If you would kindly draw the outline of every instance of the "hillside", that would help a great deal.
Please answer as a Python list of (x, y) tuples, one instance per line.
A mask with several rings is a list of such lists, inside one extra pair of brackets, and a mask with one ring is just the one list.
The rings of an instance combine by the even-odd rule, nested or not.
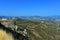
[(31, 40), (59, 40), (60, 38), (59, 34), (60, 36), (60, 25), (59, 24), (60, 22), (57, 21), (52, 19), (51, 20), (47, 19), (49, 20), (31, 20), (21, 19), (17, 19), (16, 21), (17, 25), (23, 27), (27, 29), (28, 33), (29, 36)]
[[(60, 40), (60, 24), (59, 26), (60, 22), (60, 21), (55, 20), (50, 18), (45, 18), (47, 19), (43, 20), (44, 18), (39, 19), (41, 20), (36, 19), (38, 20), (34, 19), (29, 20), (31, 19), (24, 19), (16, 17), (16, 19), (15, 19), (11, 22), (16, 22), (16, 25), (21, 28), (21, 27), (27, 29), (27, 34), (28, 32), (27, 36), (28, 34), (28, 39), (31, 40)], [(11, 20), (13, 19), (8, 19)]]

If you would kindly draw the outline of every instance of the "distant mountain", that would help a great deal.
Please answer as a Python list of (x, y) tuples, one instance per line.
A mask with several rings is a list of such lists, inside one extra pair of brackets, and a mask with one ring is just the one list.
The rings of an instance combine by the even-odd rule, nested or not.
[(60, 16), (44, 16), (46, 17), (40, 16), (20, 16), (20, 18), (27, 19), (60, 19)]
[(51, 17), (56, 19), (60, 19), (60, 16), (51, 16)]
[(14, 16), (0, 16), (0, 18), (12, 18)]
[[(45, 17), (41, 16), (21, 16), (16, 18), (28, 19), (38, 19), (36, 20), (43, 19), (60, 19), (60, 16), (43, 16)], [(0, 16), (0, 18), (13, 18), (15, 16)]]
[(44, 20), (47, 19), (45, 20), (50, 19), (54, 19), (52, 17), (48, 17), (38, 16), (20, 16), (22, 17), (18, 17), (24, 19), (35, 20)]

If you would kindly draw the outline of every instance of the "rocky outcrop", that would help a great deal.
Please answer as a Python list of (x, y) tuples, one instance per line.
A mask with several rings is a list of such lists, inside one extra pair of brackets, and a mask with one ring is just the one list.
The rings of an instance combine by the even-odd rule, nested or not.
[[(0, 29), (1, 29), (7, 32), (7, 33), (11, 33), (13, 35), (14, 39), (15, 40), (24, 40), (25, 38), (23, 35), (16, 32), (10, 29), (5, 27), (5, 26), (0, 23)], [(28, 39), (27, 38), (27, 40), (28, 40)]]

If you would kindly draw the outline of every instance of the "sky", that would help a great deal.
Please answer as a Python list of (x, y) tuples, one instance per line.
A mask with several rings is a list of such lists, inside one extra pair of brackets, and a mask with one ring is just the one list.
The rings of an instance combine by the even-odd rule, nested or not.
[(0, 16), (51, 16), (60, 15), (60, 0), (0, 0)]

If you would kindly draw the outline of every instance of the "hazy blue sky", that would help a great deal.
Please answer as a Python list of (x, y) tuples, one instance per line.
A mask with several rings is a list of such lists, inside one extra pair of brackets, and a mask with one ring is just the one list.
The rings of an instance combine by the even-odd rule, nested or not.
[(0, 0), (0, 15), (3, 16), (47, 16), (60, 15), (60, 0)]

